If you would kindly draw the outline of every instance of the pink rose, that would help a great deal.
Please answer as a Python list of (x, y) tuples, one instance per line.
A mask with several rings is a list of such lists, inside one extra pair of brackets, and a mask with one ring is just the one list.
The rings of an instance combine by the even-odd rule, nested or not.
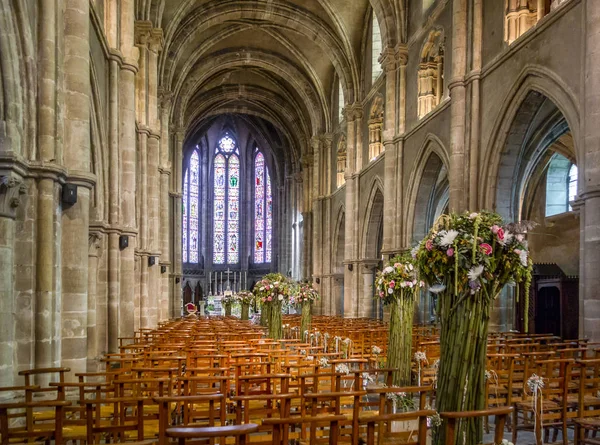
[(519, 255), (521, 254), (521, 250), (519, 249), (514, 249), (514, 253), (518, 255)]
[(272, 301), (272, 297), (270, 295), (267, 299), (267, 301)]
[(491, 255), (492, 253), (492, 248), (489, 244), (485, 243), (481, 243), (479, 247), (485, 255)]
[(504, 241), (505, 235), (504, 230), (500, 227), (497, 232), (498, 239), (502, 241), (503, 239)]
[(426, 242), (425, 246), (428, 251), (431, 251), (433, 247), (433, 243), (431, 239), (428, 239)]
[(449, 248), (448, 250), (447, 248), (446, 254), (447, 252), (447, 256), (452, 257), (454, 254), (454, 250), (453, 248)]
[(398, 269), (401, 267), (401, 263), (395, 263), (394, 266), (397, 270)]
[(385, 295), (383, 291), (380, 291), (379, 294), (382, 299)]
[(493, 225), (491, 228), (491, 230), (493, 234), (497, 234), (499, 229), (501, 229), (501, 227), (497, 225)]
[(395, 282), (393, 279), (391, 282), (390, 280), (389, 286), (390, 288), (394, 288), (395, 286)]

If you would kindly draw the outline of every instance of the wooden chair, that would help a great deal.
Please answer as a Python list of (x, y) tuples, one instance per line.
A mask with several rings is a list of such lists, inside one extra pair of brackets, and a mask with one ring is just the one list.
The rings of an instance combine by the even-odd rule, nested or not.
[(577, 416), (574, 420), (575, 430), (575, 445), (597, 445), (600, 441), (597, 437), (600, 427), (600, 359), (595, 359), (591, 360), (579, 360), (576, 365), (580, 368), (579, 379), (580, 386), (579, 387)]
[[(71, 402), (63, 400), (45, 400), (41, 401), (4, 403), (0, 404), (0, 433), (2, 445), (8, 445), (10, 441), (15, 439), (19, 440), (43, 440), (47, 441), (54, 440), (56, 445), (62, 445), (63, 441), (63, 411), (65, 407), (69, 406)], [(33, 412), (48, 411), (52, 414), (50, 420), (43, 422), (34, 423), (33, 418)], [(11, 420), (16, 422), (15, 426), (10, 425)], [(14, 390), (19, 387), (13, 387)]]
[(185, 445), (187, 440), (210, 439), (220, 438), (220, 444), (226, 444), (226, 437), (236, 437), (238, 445), (246, 445), (248, 442), (248, 435), (258, 430), (258, 424), (251, 424), (210, 427), (197, 427), (189, 426), (168, 428), (166, 431), (166, 437), (176, 439), (179, 445)]
[(479, 417), (484, 417), (495, 416), (496, 419), (495, 424), (494, 444), (500, 444), (502, 443), (507, 416), (513, 412), (513, 407), (498, 407), (485, 410), (477, 411), (449, 412), (444, 412), (440, 413), (440, 417), (447, 420), (446, 425), (445, 434), (446, 438), (445, 445), (455, 445), (455, 441), (454, 438), (458, 421), (462, 419), (469, 419)]
[[(366, 441), (367, 445), (372, 445), (392, 442), (405, 444), (424, 445), (427, 443), (427, 417), (435, 415), (436, 411), (432, 410), (419, 410), (399, 413), (382, 414), (371, 416), (359, 415), (358, 425), (366, 425)], [(392, 422), (403, 422), (406, 427), (406, 422), (416, 422), (415, 429), (412, 425), (397, 431), (393, 427)]]
[(224, 394), (200, 394), (202, 395), (154, 397), (154, 401), (159, 405), (159, 428), (158, 439), (159, 445), (167, 445), (168, 441), (166, 432), (168, 428), (176, 426), (224, 426), (226, 423), (226, 398)]
[[(346, 416), (342, 415), (331, 415), (329, 416), (305, 417), (292, 417), (264, 419), (263, 425), (272, 426), (273, 430), (272, 439), (272, 445), (288, 445), (291, 440), (298, 441), (300, 445), (307, 444), (313, 445), (325, 442), (334, 445), (338, 444), (340, 423), (346, 420)], [(299, 425), (304, 430), (309, 429), (308, 440), (302, 438), (294, 431), (290, 432), (290, 428), (294, 429)]]

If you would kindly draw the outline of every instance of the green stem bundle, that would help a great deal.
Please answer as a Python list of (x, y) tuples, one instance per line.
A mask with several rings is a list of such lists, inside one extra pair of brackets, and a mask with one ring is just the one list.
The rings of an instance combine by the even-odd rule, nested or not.
[(224, 306), (225, 312), (225, 316), (231, 316), (232, 303), (225, 303)]
[[(484, 410), (485, 370), (488, 326), (492, 296), (496, 291), (496, 285), (489, 289), (482, 288), (476, 293), (465, 298), (452, 292), (453, 288), (449, 286), (446, 292), (440, 294), (441, 331), (440, 336), (441, 355), (438, 375), (437, 400), (437, 408), (438, 412)], [(456, 444), (474, 445), (482, 442), (482, 418), (462, 421), (456, 430), (454, 439)], [(444, 424), (434, 433), (434, 444), (439, 445), (446, 443)]]
[(412, 326), (414, 310), (414, 300), (411, 294), (407, 298), (401, 290), (400, 296), (394, 299), (391, 305), (387, 367), (399, 369), (393, 373), (393, 384), (396, 386), (410, 386), (411, 381)]
[(304, 336), (304, 332), (309, 331), (310, 334), (311, 322), (311, 311), (312, 303), (309, 299), (302, 302), (301, 309), (301, 324), (300, 328), (301, 336)]
[(281, 339), (283, 335), (282, 328), (282, 305), (280, 301), (274, 301), (266, 305), (269, 307), (268, 329), (269, 337), (275, 340)]
[(242, 303), (241, 306), (241, 320), (249, 320), (249, 314), (250, 304), (248, 303)]

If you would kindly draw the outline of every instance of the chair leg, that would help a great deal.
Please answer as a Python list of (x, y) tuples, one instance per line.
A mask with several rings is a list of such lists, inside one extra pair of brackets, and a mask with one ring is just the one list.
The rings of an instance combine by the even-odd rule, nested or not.
[(512, 443), (515, 444), (517, 443), (517, 424), (518, 414), (516, 405), (512, 415)]

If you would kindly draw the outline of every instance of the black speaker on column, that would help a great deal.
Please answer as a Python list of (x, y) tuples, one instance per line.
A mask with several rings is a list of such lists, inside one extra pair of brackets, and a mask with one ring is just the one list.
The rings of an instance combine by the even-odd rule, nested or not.
[(62, 187), (62, 192), (61, 199), (64, 204), (74, 205), (77, 201), (77, 185), (69, 183), (65, 183)]

